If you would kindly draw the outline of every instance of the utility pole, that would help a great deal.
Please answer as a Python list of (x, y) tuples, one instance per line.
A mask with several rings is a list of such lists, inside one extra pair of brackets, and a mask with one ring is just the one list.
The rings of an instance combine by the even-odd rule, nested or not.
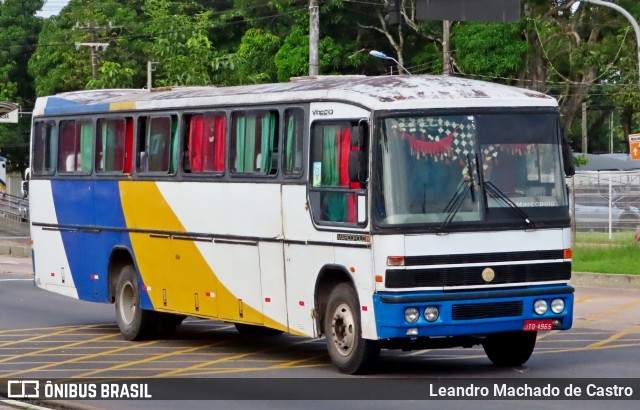
[(443, 20), (443, 75), (451, 75), (452, 71), (451, 63), (450, 46), (450, 30), (451, 24), (450, 20)]
[(588, 143), (587, 138), (587, 103), (583, 101), (582, 106), (582, 152), (583, 154), (587, 154)]
[(91, 50), (91, 54), (92, 76), (95, 81), (98, 77), (98, 51), (102, 49), (103, 53), (109, 47), (109, 43), (101, 43), (97, 42), (96, 30), (121, 28), (121, 26), (114, 26), (110, 23), (106, 26), (97, 26), (92, 23), (82, 27), (78, 22), (72, 29), (77, 29), (88, 30), (91, 35), (91, 42), (75, 42), (76, 50), (79, 50), (83, 46), (89, 47)]
[(152, 74), (154, 70), (155, 72), (155, 67), (158, 63), (159, 62), (148, 61), (147, 64), (147, 88), (150, 92), (152, 89)]
[(319, 75), (319, 55), (318, 51), (319, 47), (319, 9), (318, 0), (310, 0), (309, 7), (310, 17), (309, 54), (309, 76), (315, 76)]

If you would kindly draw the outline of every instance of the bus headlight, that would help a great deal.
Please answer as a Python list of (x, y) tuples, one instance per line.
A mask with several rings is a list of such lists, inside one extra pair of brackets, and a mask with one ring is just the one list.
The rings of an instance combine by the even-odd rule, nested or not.
[(429, 322), (433, 322), (437, 320), (439, 317), (439, 311), (437, 307), (435, 306), (427, 306), (424, 311), (424, 315), (425, 319)]
[(534, 312), (539, 315), (543, 315), (547, 312), (548, 308), (548, 304), (545, 300), (539, 299), (534, 302)]
[(413, 307), (408, 307), (410, 308), (405, 309), (404, 316), (405, 321), (409, 323), (415, 323), (419, 318), (419, 312), (417, 308)]
[(553, 299), (551, 303), (551, 311), (556, 314), (559, 314), (563, 312), (565, 308), (565, 304), (563, 300), (564, 299), (556, 298), (558, 299)]

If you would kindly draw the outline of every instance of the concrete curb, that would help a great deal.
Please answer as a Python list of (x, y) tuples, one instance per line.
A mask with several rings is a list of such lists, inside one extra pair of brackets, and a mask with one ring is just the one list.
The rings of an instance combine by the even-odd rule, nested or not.
[(571, 285), (576, 286), (590, 286), (607, 288), (640, 290), (640, 275), (614, 274), (580, 272), (573, 272), (572, 274)]
[(22, 409), (33, 410), (52, 410), (49, 408), (35, 405), (30, 403), (22, 402), (14, 400), (2, 399), (0, 402), (0, 408)]
[(0, 255), (8, 255), (18, 257), (31, 257), (31, 247), (29, 246), (20, 245), (0, 244)]

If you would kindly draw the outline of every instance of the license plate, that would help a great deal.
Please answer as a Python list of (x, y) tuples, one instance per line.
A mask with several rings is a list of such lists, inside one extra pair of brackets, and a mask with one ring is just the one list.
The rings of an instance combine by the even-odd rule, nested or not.
[(525, 331), (548, 331), (552, 330), (553, 322), (552, 320), (527, 320), (524, 322), (523, 329)]

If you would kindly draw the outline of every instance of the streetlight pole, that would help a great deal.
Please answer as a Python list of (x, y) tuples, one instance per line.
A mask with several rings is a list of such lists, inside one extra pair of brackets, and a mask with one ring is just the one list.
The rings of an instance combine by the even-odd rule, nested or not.
[(619, 12), (625, 16), (632, 26), (635, 32), (637, 44), (638, 70), (638, 83), (640, 87), (640, 27), (637, 22), (631, 14), (621, 7), (616, 4), (604, 1), (598, 0), (581, 0), (587, 3), (589, 3), (606, 7), (611, 8)]
[(396, 59), (392, 58), (381, 52), (376, 50), (372, 50), (368, 53), (372, 56), (377, 58), (390, 60), (394, 62), (403, 70), (407, 73), (407, 74), (412, 75), (406, 68), (399, 63)]

